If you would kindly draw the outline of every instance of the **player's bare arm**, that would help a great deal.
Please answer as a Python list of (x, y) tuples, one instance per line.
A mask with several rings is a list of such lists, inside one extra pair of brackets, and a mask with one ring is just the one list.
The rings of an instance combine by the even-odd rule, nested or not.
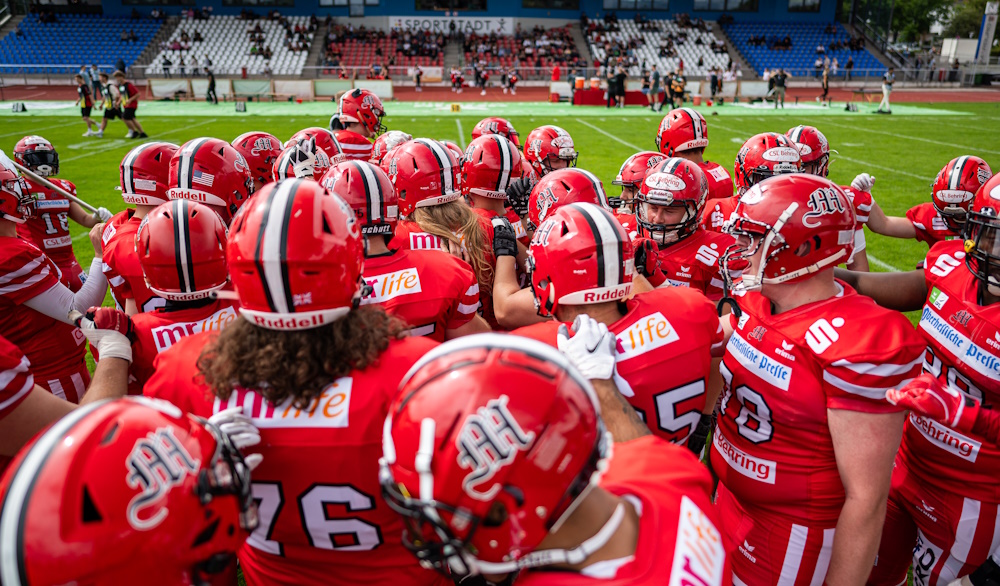
[(918, 270), (903, 272), (882, 273), (878, 272), (863, 272), (853, 271), (837, 268), (835, 272), (835, 276), (849, 285), (861, 294), (870, 297), (880, 306), (899, 311), (912, 311), (920, 309), (923, 305), (928, 293), (923, 271)]

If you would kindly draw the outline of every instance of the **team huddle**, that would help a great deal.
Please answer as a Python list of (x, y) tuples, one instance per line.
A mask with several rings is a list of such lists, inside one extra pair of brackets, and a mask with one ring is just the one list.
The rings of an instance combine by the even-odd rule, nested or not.
[[(887, 216), (875, 200), (874, 178), (864, 172), (844, 187), (827, 180), (831, 148), (823, 134), (811, 125), (755, 135), (740, 148), (732, 171), (705, 159), (709, 125), (693, 108), (671, 109), (652, 138), (658, 150), (629, 155), (613, 182), (622, 192), (608, 196), (599, 177), (581, 167), (571, 134), (552, 124), (533, 129), (522, 141), (509, 121), (491, 116), (476, 125), (468, 148), (384, 128), (380, 98), (362, 88), (344, 94), (329, 128), (307, 127), (284, 142), (266, 132), (136, 146), (120, 163), (123, 212), (84, 211), (72, 183), (59, 178), (58, 153), (44, 137), (26, 136), (0, 162), (0, 438), (0, 581), (4, 584), (235, 584), (239, 572), (247, 584), (499, 584), (882, 585), (923, 584), (1000, 584), (1000, 418), (991, 408), (1000, 388), (1000, 181), (979, 156), (960, 156), (941, 168), (927, 201), (901, 217)], [(914, 272), (869, 273), (865, 227), (876, 233), (928, 242), (928, 256)], [(96, 258), (85, 271), (73, 255), (68, 220), (88, 227)], [(88, 343), (97, 363), (92, 375), (84, 359)], [(900, 312), (921, 310), (917, 328)], [(110, 286), (115, 307), (100, 307)]]

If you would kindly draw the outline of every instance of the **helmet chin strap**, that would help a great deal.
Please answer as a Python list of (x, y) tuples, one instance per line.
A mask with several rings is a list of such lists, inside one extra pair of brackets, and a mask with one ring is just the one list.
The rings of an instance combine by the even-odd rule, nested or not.
[(572, 549), (552, 549), (535, 551), (517, 560), (497, 563), (478, 560), (467, 555), (466, 560), (479, 574), (506, 574), (527, 568), (559, 564), (574, 565), (582, 563), (591, 555), (608, 543), (623, 521), (625, 514), (624, 503), (619, 503), (611, 516), (602, 528), (595, 534)]

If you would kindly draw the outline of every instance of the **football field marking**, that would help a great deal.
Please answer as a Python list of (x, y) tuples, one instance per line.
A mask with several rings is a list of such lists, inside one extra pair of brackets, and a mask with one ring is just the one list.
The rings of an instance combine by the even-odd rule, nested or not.
[[(63, 123), (50, 126), (34, 129), (31, 134), (37, 134), (42, 131), (55, 128), (61, 128), (67, 125)], [(3, 134), (0, 134), (0, 138), (11, 136), (19, 135), (26, 136), (24, 133), (19, 131), (20, 132), (15, 132)]]
[[(219, 119), (214, 118), (195, 124), (190, 125), (170, 131), (164, 132), (150, 139), (157, 140), (162, 137), (171, 135), (216, 122)], [(99, 152), (105, 152), (119, 147), (122, 144), (116, 141), (103, 148), (90, 150), (89, 152), (64, 159), (60, 162), (67, 162), (87, 157)], [(143, 143), (136, 142), (136, 146)], [(143, 142), (151, 142), (149, 139)]]
[(867, 257), (870, 263), (890, 272), (903, 272), (901, 269), (883, 261), (869, 254), (868, 253)]
[(631, 148), (638, 152), (647, 150), (622, 139), (598, 127), (587, 122), (579, 118), (575, 121), (588, 127), (613, 140)]
[(832, 160), (842, 159), (862, 166), (866, 168), (879, 169), (890, 172), (894, 174), (902, 175), (928, 182), (929, 183), (934, 181), (934, 178), (915, 174), (905, 171), (883, 166), (865, 161), (848, 157), (842, 154), (837, 154)]
[(463, 127), (459, 118), (456, 118), (455, 120), (458, 132), (459, 143), (463, 151), (466, 149), (466, 144), (464, 136), (464, 131)]
[[(940, 146), (943, 146), (965, 150), (971, 153), (982, 152), (993, 154), (1000, 154), (1000, 151), (992, 150), (979, 147), (973, 147), (918, 137), (883, 131), (869, 129), (865, 129), (865, 132), (879, 134), (896, 138), (923, 142)], [(835, 126), (856, 132), (857, 128), (841, 124), (831, 121), (824, 121), (824, 124)]]

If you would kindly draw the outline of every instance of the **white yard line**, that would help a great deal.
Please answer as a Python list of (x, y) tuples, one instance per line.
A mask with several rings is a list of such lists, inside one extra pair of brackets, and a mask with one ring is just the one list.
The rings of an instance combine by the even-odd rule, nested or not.
[[(960, 149), (972, 153), (983, 152), (993, 154), (1000, 154), (1000, 151), (951, 143), (943, 142), (935, 140), (889, 132), (874, 130), (867, 128), (863, 132), (884, 135), (907, 140), (918, 141), (941, 146)], [(841, 124), (831, 121), (824, 120), (823, 124), (827, 124), (854, 131), (858, 131), (858, 128)]]
[(915, 174), (905, 171), (879, 165), (861, 160), (848, 157), (842, 154), (836, 154), (831, 157), (833, 161), (840, 159), (860, 165), (867, 168), (878, 169), (891, 172), (892, 173), (918, 179), (929, 183), (934, 181), (934, 178)]
[(887, 271), (894, 272), (903, 272), (901, 268), (896, 267), (877, 258), (870, 254), (868, 254), (867, 257), (870, 263), (879, 267)]
[(458, 133), (459, 143), (463, 151), (466, 149), (466, 144), (464, 136), (464, 131), (463, 127), (459, 118), (456, 118), (455, 121), (457, 127)]
[[(55, 128), (60, 128), (68, 125), (65, 123), (34, 129), (32, 133), (36, 134), (42, 131)], [(19, 135), (26, 135), (22, 130), (17, 132), (8, 133), (4, 134), (0, 134), (0, 138), (5, 137)]]
[[(187, 131), (191, 129), (213, 123), (217, 121), (216, 117), (212, 119), (166, 132), (161, 133), (157, 136), (151, 137), (151, 140), (158, 140), (162, 137)], [(62, 163), (80, 159), (91, 156), (97, 153), (105, 152), (119, 147), (120, 145), (116, 143), (115, 145), (102, 149), (91, 150), (83, 154), (67, 158), (61, 160)], [(140, 142), (136, 142), (136, 145), (143, 144)]]
[(612, 134), (611, 134), (600, 128), (587, 122), (580, 118), (575, 121), (588, 127), (613, 140), (638, 151), (642, 151), (647, 150), (624, 140)]

